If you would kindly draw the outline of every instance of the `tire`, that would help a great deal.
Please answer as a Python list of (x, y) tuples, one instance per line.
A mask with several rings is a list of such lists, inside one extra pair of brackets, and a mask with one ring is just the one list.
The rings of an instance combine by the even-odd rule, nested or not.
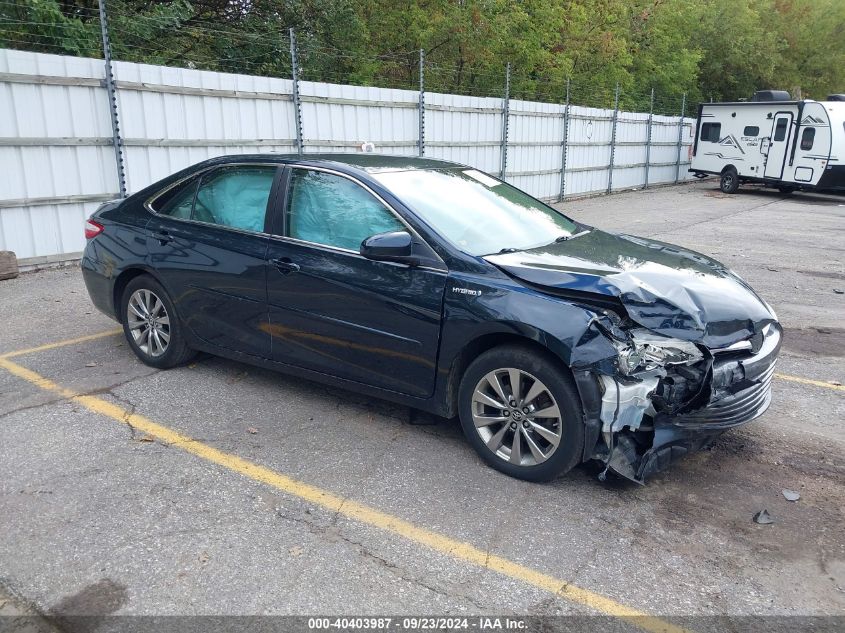
[(171, 299), (161, 284), (148, 275), (141, 275), (131, 280), (124, 290), (121, 302), (121, 321), (125, 336), (131, 348), (141, 361), (150, 366), (163, 369), (179, 366), (193, 358), (197, 354), (187, 344), (184, 337), (182, 327)]
[(734, 167), (729, 167), (722, 172), (720, 180), (720, 189), (723, 193), (730, 194), (736, 193), (739, 187), (739, 179), (737, 171)]
[[(571, 377), (559, 362), (536, 350), (517, 345), (506, 345), (484, 352), (469, 365), (462, 378), (458, 395), (459, 416), (464, 433), (475, 450), (488, 465), (512, 477), (532, 481), (547, 481), (570, 470), (579, 462), (583, 451), (584, 427), (580, 397)], [(512, 396), (512, 372), (519, 372), (519, 385), (516, 406), (502, 399)], [(541, 411), (550, 415), (534, 416), (530, 414)], [(492, 406), (491, 402), (505, 405), (505, 407)], [(518, 431), (519, 443), (513, 443)], [(555, 445), (552, 440), (556, 434), (558, 438)], [(559, 416), (554, 417), (554, 405)], [(498, 388), (494, 383), (492, 376), (497, 380)]]
[(793, 187), (789, 186), (782, 186), (778, 187), (779, 192), (783, 195), (791, 195), (795, 190)]

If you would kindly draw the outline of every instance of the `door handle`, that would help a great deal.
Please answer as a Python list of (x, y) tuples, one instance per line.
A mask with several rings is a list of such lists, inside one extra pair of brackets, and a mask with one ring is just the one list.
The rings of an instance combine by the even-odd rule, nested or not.
[(174, 239), (166, 230), (161, 232), (154, 232), (152, 235), (153, 238), (159, 242), (159, 244), (163, 246), (173, 241)]
[(281, 258), (272, 259), (271, 262), (277, 269), (281, 273), (285, 275), (289, 274), (293, 272), (297, 272), (300, 270), (300, 266), (290, 260), (290, 258), (285, 257)]

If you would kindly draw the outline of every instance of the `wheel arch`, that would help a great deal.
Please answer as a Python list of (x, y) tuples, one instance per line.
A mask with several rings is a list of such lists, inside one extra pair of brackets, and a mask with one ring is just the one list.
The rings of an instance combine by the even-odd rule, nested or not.
[(112, 292), (112, 298), (115, 316), (119, 322), (123, 317), (123, 308), (121, 300), (126, 287), (134, 279), (143, 275), (148, 275), (161, 284), (161, 281), (155, 273), (146, 267), (140, 266), (132, 266), (123, 270), (115, 279)]
[(548, 335), (540, 331), (533, 332), (495, 331), (480, 334), (465, 343), (454, 357), (449, 367), (445, 393), (445, 401), (446, 417), (456, 417), (458, 410), (458, 393), (461, 381), (468, 365), (479, 356), (488, 350), (506, 345), (519, 345), (533, 350), (548, 357), (559, 366), (570, 379), (574, 379), (567, 357), (563, 355), (560, 350), (555, 350), (542, 342)]

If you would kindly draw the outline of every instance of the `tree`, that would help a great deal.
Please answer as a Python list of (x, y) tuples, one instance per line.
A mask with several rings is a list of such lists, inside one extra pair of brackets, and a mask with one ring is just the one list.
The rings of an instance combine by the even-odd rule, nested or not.
[(0, 48), (16, 48), (41, 52), (83, 56), (97, 56), (100, 50), (99, 25), (90, 19), (92, 15), (91, 8), (84, 4), (65, 6), (60, 5), (54, 0), (28, 0), (18, 3), (0, 3)]
[[(574, 104), (611, 106), (615, 84), (620, 84), (623, 108), (646, 109), (651, 88), (656, 89), (658, 111), (677, 113), (683, 92), (689, 101), (746, 99), (758, 88), (784, 88), (815, 97), (845, 90), (845, 2), (841, 0), (520, 0), (234, 0), (108, 0), (113, 55), (116, 59), (241, 73), (288, 77), (290, 73), (288, 27), (296, 28), (303, 79), (415, 89), (418, 79), (418, 49), (426, 51), (426, 83), (429, 90), (496, 96), (503, 94), (505, 63), (512, 63), (512, 97), (561, 102), (570, 79)], [(0, 3), (0, 46), (84, 56), (101, 56), (96, 0), (17, 0)]]

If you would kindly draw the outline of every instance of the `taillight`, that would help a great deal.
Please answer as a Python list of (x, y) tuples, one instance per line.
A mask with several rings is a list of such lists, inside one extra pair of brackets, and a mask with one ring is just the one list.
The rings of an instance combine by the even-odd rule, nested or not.
[(104, 229), (103, 225), (93, 220), (89, 219), (85, 222), (84, 232), (86, 239), (91, 239), (102, 233)]

